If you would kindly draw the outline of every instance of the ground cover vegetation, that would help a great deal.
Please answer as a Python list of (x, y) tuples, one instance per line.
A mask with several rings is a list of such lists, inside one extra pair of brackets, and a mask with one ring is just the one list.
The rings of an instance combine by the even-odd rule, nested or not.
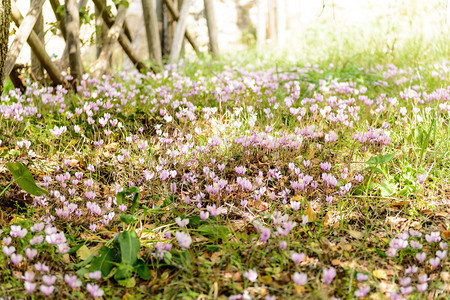
[(190, 299), (327, 299), (332, 298), (417, 299), (447, 299), (450, 294), (450, 263), (448, 258), (449, 220), (449, 114), (450, 110), (449, 63), (441, 59), (448, 51), (438, 42), (425, 45), (413, 41), (411, 45), (390, 53), (375, 49), (349, 56), (334, 47), (321, 59), (292, 62), (286, 59), (265, 60), (250, 54), (237, 60), (186, 59), (160, 73), (145, 75), (129, 70), (96, 79), (85, 73), (76, 94), (61, 87), (44, 87), (31, 83), (24, 94), (12, 89), (3, 94), (0, 105), (0, 201), (1, 210), (0, 295), (4, 297), (37, 299), (46, 296), (57, 298)]

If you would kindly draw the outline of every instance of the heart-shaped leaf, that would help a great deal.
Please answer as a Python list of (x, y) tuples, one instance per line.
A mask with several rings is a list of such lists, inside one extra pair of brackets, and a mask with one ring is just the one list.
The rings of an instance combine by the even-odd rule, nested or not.
[(121, 264), (129, 265), (133, 266), (137, 261), (137, 257), (140, 247), (140, 242), (136, 232), (133, 230), (129, 231), (124, 231), (119, 234), (117, 241), (119, 245), (120, 249), (121, 260)]
[(115, 249), (104, 246), (99, 251), (99, 256), (98, 256), (93, 259), (90, 267), (90, 271), (95, 271), (100, 270), (102, 275), (102, 277), (104, 277), (108, 276), (114, 265), (115, 251)]
[(50, 194), (46, 190), (40, 187), (36, 184), (32, 174), (23, 164), (19, 162), (13, 163), (6, 163), (6, 166), (13, 176), (15, 181), (20, 187), (31, 195), (40, 196), (43, 194)]

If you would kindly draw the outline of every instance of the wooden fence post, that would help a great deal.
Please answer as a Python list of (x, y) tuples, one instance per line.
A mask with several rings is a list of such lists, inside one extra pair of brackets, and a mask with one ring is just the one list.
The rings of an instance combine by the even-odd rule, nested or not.
[(204, 0), (204, 4), (205, 8), (207, 24), (208, 28), (209, 40), (210, 51), (212, 52), (213, 56), (217, 57), (219, 56), (218, 35), (216, 23), (216, 17), (214, 5), (214, 0)]
[(176, 28), (175, 30), (173, 43), (172, 46), (169, 61), (172, 64), (177, 62), (179, 58), (183, 41), (185, 34), (187, 23), (187, 19), (192, 0), (184, 0)]
[[(135, 52), (132, 48), (130, 41), (123, 30), (119, 34), (118, 41), (124, 51), (136, 67), (140, 72), (147, 72), (147, 68), (144, 63), (141, 62)], [(106, 7), (102, 4), (101, 0), (92, 0), (99, 11), (106, 25), (110, 28), (113, 26), (114, 21), (112, 17), (111, 17), (106, 9)]]
[[(34, 25), (39, 15), (42, 6), (45, 0), (33, 0), (32, 4), (28, 12), (20, 26), (16, 34), (9, 50), (6, 58), (2, 82), (8, 77), (10, 73), (14, 66), (16, 60), (22, 49), (24, 44), (27, 40), (33, 30)], [(15, 6), (15, 4), (12, 5)]]
[(65, 0), (65, 10), (66, 32), (66, 43), (68, 47), (69, 64), (70, 68), (70, 73), (76, 86), (81, 77), (83, 72), (83, 68), (81, 58), (80, 45), (80, 41), (79, 37), (80, 33), (79, 29), (80, 25), (79, 18), (79, 12), (77, 2), (76, 0)]
[[(59, 70), (53, 62), (47, 53), (44, 45), (40, 41), (37, 35), (32, 31), (30, 35), (27, 40), (27, 42), (38, 58), (43, 66), (47, 71), (54, 84), (59, 85), (63, 83), (63, 79)], [(11, 17), (17, 27), (20, 27), (24, 19), (20, 12), (13, 1), (11, 4)]]
[[(164, 1), (175, 20), (178, 21), (180, 17), (179, 12), (178, 14), (178, 9), (174, 6), (172, 1), (170, 0), (164, 0)], [(197, 55), (201, 53), (200, 52), (199, 48), (196, 43), (195, 40), (191, 34), (186, 30), (185, 31), (185, 36), (193, 48)], [(184, 2), (187, 2), (187, 0), (182, 1), (184, 6)]]
[[(31, 51), (31, 73), (34, 78), (34, 80), (42, 80), (43, 78), (43, 70), (39, 60), (36, 56), (32, 50)], [(43, 19), (42, 8), (33, 29), (43, 44), (45, 43), (44, 36), (44, 25), (43, 27), (44, 21)], [(30, 7), (33, 3), (33, 0), (30, 0)]]
[(153, 0), (142, 0), (143, 13), (146, 32), (149, 57), (154, 59), (158, 66), (162, 66), (162, 62), (161, 43), (159, 34), (158, 23), (157, 19), (156, 10), (154, 6)]

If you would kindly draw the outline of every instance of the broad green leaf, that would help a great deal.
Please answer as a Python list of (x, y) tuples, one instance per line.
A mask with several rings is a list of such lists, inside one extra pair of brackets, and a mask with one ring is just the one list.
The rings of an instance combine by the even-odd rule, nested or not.
[(43, 194), (49, 195), (48, 191), (40, 187), (36, 184), (32, 174), (23, 164), (19, 162), (13, 163), (6, 163), (6, 166), (13, 176), (16, 182), (20, 187), (31, 195), (40, 196)]
[(129, 277), (129, 278), (121, 280), (118, 280), (118, 283), (122, 286), (128, 288), (132, 288), (136, 285), (136, 281), (134, 277)]
[(384, 181), (384, 182), (381, 183), (379, 187), (381, 194), (381, 196), (386, 197), (390, 196), (397, 192), (397, 184)]
[(174, 197), (175, 196), (171, 195), (170, 196), (166, 198), (163, 202), (163, 203), (160, 208), (163, 208), (168, 206), (173, 203), (174, 199)]
[(107, 277), (110, 272), (114, 266), (115, 250), (114, 248), (110, 248), (105, 246), (99, 250), (99, 256), (95, 257), (92, 261), (90, 268), (90, 272), (95, 271), (101, 270), (102, 277)]
[(148, 265), (141, 259), (138, 259), (137, 263), (135, 267), (135, 271), (141, 279), (146, 280), (150, 280), (151, 276)]
[(395, 153), (391, 153), (393, 154), (388, 154), (375, 156), (371, 157), (367, 162), (366, 160), (366, 164), (380, 164), (380, 165), (391, 160), (395, 155)]
[(120, 280), (124, 280), (131, 277), (133, 274), (134, 267), (132, 265), (124, 264), (119, 264), (118, 267), (117, 271), (114, 275), (114, 279), (118, 281)]
[(130, 224), (137, 221), (137, 218), (135, 216), (128, 214), (121, 214), (120, 219), (120, 220), (126, 224)]
[(120, 249), (121, 259), (121, 264), (131, 265), (131, 266), (135, 264), (137, 260), (138, 253), (140, 249), (140, 243), (139, 239), (134, 229), (130, 231), (124, 231), (119, 234), (118, 241)]
[(200, 234), (205, 235), (209, 237), (214, 240), (221, 239), (225, 239), (229, 232), (228, 228), (224, 226), (220, 225), (212, 225), (206, 224), (199, 227), (198, 230)]

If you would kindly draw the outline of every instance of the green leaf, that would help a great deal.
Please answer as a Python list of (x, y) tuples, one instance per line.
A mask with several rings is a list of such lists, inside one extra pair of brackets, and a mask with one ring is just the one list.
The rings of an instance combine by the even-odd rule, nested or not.
[(135, 264), (137, 260), (138, 253), (140, 249), (140, 242), (136, 233), (134, 229), (130, 231), (124, 231), (119, 234), (118, 240), (119, 248), (120, 246), (121, 262), (122, 264), (131, 265), (131, 266)]
[(135, 216), (128, 214), (121, 214), (120, 219), (122, 222), (126, 224), (130, 224), (137, 221), (137, 218)]
[(13, 163), (6, 163), (6, 166), (13, 176), (16, 182), (20, 187), (31, 195), (40, 196), (43, 194), (49, 195), (48, 191), (40, 187), (36, 184), (32, 174), (23, 164), (19, 162)]
[(132, 186), (127, 189), (122, 191), (122, 192), (117, 193), (116, 200), (117, 198), (117, 204), (119, 205), (125, 202), (125, 197), (134, 193), (135, 193), (130, 211), (131, 211), (132, 214), (138, 207), (140, 199), (140, 191), (138, 187), (134, 186)]
[(119, 264), (118, 267), (117, 271), (114, 275), (114, 279), (118, 281), (123, 280), (124, 280), (131, 277), (133, 275), (133, 271), (134, 267), (132, 265), (126, 264)]
[(92, 261), (90, 268), (90, 272), (95, 271), (101, 270), (102, 277), (107, 277), (110, 272), (114, 266), (114, 260), (116, 252), (114, 248), (110, 248), (105, 246), (99, 250), (99, 256), (95, 257)]
[(221, 239), (225, 239), (229, 233), (229, 231), (227, 227), (220, 225), (212, 225), (206, 224), (199, 227), (198, 230), (200, 234), (207, 236), (212, 239), (214, 240)]
[(382, 257), (386, 258), (387, 256), (385, 252), (377, 248), (375, 249), (378, 254)]
[(393, 154), (388, 154), (375, 156), (371, 157), (367, 162), (366, 160), (366, 164), (376, 164), (374, 165), (380, 164), (380, 165), (389, 161), (392, 160), (395, 155), (395, 153), (391, 153)]
[(126, 287), (127, 288), (131, 288), (135, 286), (136, 285), (136, 281), (134, 277), (129, 277), (129, 278), (121, 280), (118, 280), (118, 283), (122, 286)]
[(138, 259), (137, 263), (135, 267), (135, 271), (141, 279), (146, 280), (150, 280), (151, 276), (148, 265), (141, 259)]
[(379, 186), (379, 188), (381, 192), (381, 196), (386, 197), (390, 196), (396, 193), (397, 191), (397, 184), (384, 181)]
[(173, 203), (174, 199), (174, 197), (175, 196), (171, 195), (170, 196), (166, 198), (163, 202), (163, 203), (160, 208), (163, 208), (168, 206)]

